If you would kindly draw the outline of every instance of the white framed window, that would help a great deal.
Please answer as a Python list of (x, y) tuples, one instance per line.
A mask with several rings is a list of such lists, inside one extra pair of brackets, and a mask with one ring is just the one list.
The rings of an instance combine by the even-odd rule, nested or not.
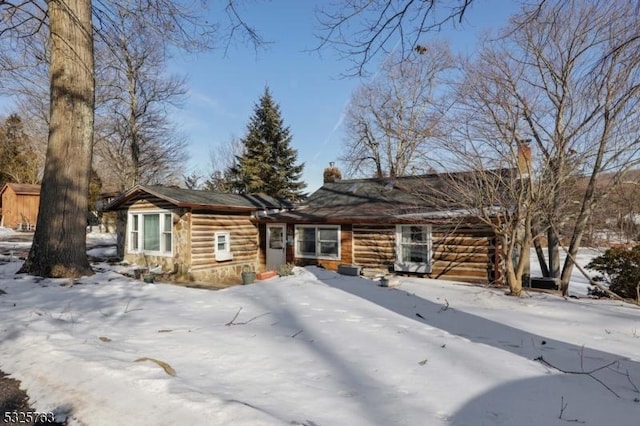
[(234, 257), (231, 251), (230, 240), (230, 232), (224, 231), (226, 232), (214, 232), (214, 252), (216, 261), (225, 261), (230, 260)]
[(340, 259), (340, 226), (336, 225), (297, 225), (295, 228), (295, 256), (303, 258)]
[(134, 212), (128, 214), (129, 240), (128, 248), (130, 253), (141, 253), (160, 256), (172, 256), (172, 213), (168, 211), (154, 211), (152, 212)]
[(429, 273), (431, 270), (431, 225), (396, 225), (396, 260), (393, 268), (397, 271), (425, 273)]

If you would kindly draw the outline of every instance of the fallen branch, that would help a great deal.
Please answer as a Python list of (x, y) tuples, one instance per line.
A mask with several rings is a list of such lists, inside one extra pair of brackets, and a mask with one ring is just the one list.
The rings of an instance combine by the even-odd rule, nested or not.
[(242, 309), (242, 307), (240, 307), (238, 311), (232, 319), (232, 320), (226, 323), (225, 326), (238, 325), (245, 325), (259, 318), (270, 314), (271, 313), (266, 313), (255, 316), (246, 321), (242, 322), (235, 322), (235, 321), (239, 315)]
[(163, 369), (168, 375), (172, 376), (176, 376), (176, 372), (168, 363), (152, 358), (146, 357), (142, 357), (144, 358), (139, 358), (134, 361), (137, 362), (150, 361), (155, 363)]
[(640, 393), (640, 389), (638, 387), (633, 381), (630, 375), (629, 370), (626, 370), (626, 372), (619, 371), (618, 369), (611, 369), (612, 372), (625, 376), (627, 380), (633, 389), (634, 393)]
[(633, 381), (632, 380), (630, 376), (630, 374), (628, 370), (626, 372), (626, 376), (629, 382), (634, 389), (636, 393), (640, 393), (640, 391)]
[(574, 371), (564, 370), (550, 363), (543, 358), (543, 356), (540, 356), (533, 359), (549, 367), (566, 374), (585, 375), (590, 377), (602, 385), (614, 395), (618, 398), (620, 398), (619, 394), (618, 394), (602, 381), (592, 374), (596, 372), (612, 366), (620, 361), (613, 361), (607, 364), (589, 371)]
[(240, 307), (238, 311), (235, 315), (230, 321), (225, 324), (225, 326), (228, 326), (233, 325), (235, 320), (238, 316), (242, 309), (242, 307)]

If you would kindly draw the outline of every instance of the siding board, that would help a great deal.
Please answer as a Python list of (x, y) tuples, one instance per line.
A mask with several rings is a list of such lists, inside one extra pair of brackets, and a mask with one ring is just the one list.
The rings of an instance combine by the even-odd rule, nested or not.
[[(432, 263), (431, 273), (425, 275), (429, 277), (472, 282), (490, 282), (495, 268), (495, 248), (492, 243), (493, 235), (489, 227), (464, 227), (448, 228), (441, 226), (432, 228)], [(396, 255), (396, 225), (353, 225), (353, 240), (354, 264), (367, 268), (386, 269), (393, 265)]]

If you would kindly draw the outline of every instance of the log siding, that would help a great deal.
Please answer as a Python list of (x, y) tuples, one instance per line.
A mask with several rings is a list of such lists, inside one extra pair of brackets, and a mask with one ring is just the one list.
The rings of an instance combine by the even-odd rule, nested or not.
[[(221, 283), (240, 283), (242, 270), (247, 267), (253, 270), (259, 270), (260, 266), (259, 259), (259, 232), (258, 225), (253, 222), (250, 213), (230, 213), (218, 214), (210, 212), (202, 212), (194, 211), (192, 215), (191, 232), (191, 268), (190, 273), (193, 279), (204, 281), (215, 281)], [(214, 243), (215, 232), (228, 232), (230, 236), (230, 247), (232, 255), (232, 259), (221, 261), (215, 260)]]
[[(173, 257), (152, 256), (141, 253), (132, 253), (128, 251), (130, 237), (128, 228), (123, 234), (125, 259), (146, 269), (160, 266), (167, 278), (177, 281), (188, 281), (209, 282), (217, 284), (235, 284), (241, 282), (241, 272), (245, 267), (258, 271), (260, 266), (258, 254), (258, 226), (253, 221), (250, 213), (194, 211), (176, 206), (164, 200), (152, 196), (148, 196), (143, 199), (132, 200), (127, 206), (127, 214), (140, 213), (164, 210), (172, 212), (173, 222), (172, 231)], [(214, 234), (221, 231), (230, 233), (230, 248), (233, 256), (231, 260), (219, 261), (215, 260), (214, 243)]]
[[(455, 280), (477, 283), (494, 283), (499, 278), (496, 274), (497, 266), (495, 238), (490, 227), (481, 227), (477, 226), (458, 227), (434, 226), (432, 230), (431, 265), (431, 273), (418, 275), (433, 278)], [(396, 225), (353, 225), (353, 264), (367, 268), (393, 271), (393, 265), (396, 258)]]

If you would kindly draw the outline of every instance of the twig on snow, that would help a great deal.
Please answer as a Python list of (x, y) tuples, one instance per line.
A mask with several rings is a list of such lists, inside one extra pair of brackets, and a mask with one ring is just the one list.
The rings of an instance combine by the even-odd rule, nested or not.
[(568, 422), (572, 422), (581, 423), (583, 424), (587, 422), (576, 419), (565, 419), (563, 418), (564, 412), (568, 405), (569, 404), (564, 402), (564, 398), (565, 397), (561, 396), (561, 406), (560, 410), (559, 419)]
[(132, 299), (129, 299), (125, 308), (124, 312), (125, 314), (129, 312), (140, 310), (144, 309), (142, 308), (138, 308), (130, 309), (129, 311), (129, 305)]
[(239, 315), (242, 309), (242, 307), (240, 307), (238, 311), (235, 315), (232, 320), (225, 324), (225, 326), (238, 325), (245, 325), (259, 318), (270, 314), (271, 313), (266, 313), (259, 315), (253, 317), (246, 321), (242, 322), (235, 322), (235, 321)]
[(534, 358), (534, 361), (537, 361), (549, 367), (566, 374), (585, 375), (590, 377), (599, 383), (608, 390), (614, 395), (618, 398), (620, 398), (619, 394), (618, 394), (606, 384), (601, 380), (594, 376), (593, 373), (602, 370), (611, 366), (619, 362), (618, 360), (609, 363), (600, 367), (593, 369), (589, 371), (574, 371), (564, 370), (550, 363), (543, 358), (543, 356), (538, 356), (540, 357)]

